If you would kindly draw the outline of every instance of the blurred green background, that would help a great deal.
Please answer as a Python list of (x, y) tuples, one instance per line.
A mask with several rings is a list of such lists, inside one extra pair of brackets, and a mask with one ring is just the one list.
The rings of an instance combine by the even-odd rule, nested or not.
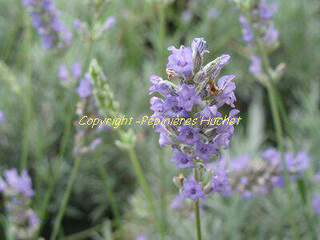
[[(232, 141), (232, 147), (224, 153), (228, 156), (247, 154), (255, 156), (267, 146), (275, 145), (275, 136), (266, 91), (248, 72), (249, 62), (242, 42), (239, 21), (239, 12), (232, 1), (220, 0), (213, 1), (201, 0), (188, 1), (134, 0), (82, 0), (54, 1), (60, 13), (60, 18), (73, 33), (73, 43), (66, 51), (47, 51), (42, 48), (41, 41), (32, 26), (30, 16), (19, 0), (0, 0), (0, 110), (5, 114), (6, 120), (0, 127), (0, 170), (21, 166), (24, 162), (32, 177), (36, 194), (32, 206), (39, 213), (52, 179), (56, 178), (41, 233), (44, 239), (48, 239), (74, 162), (73, 147), (78, 117), (74, 111), (77, 96), (74, 89), (62, 85), (57, 73), (61, 64), (70, 66), (77, 61), (82, 63), (84, 73), (88, 70), (90, 60), (96, 58), (103, 70), (122, 112), (130, 116), (140, 116), (152, 113), (149, 109), (149, 77), (152, 73), (164, 76), (169, 46), (189, 45), (194, 37), (205, 37), (211, 51), (206, 58), (211, 59), (224, 53), (230, 54), (233, 60), (223, 72), (237, 75), (236, 84), (237, 104), (243, 119)], [(99, 133), (103, 141), (95, 150), (83, 156), (63, 221), (59, 239), (134, 239), (143, 233), (148, 239), (159, 239), (153, 219), (147, 209), (144, 195), (138, 185), (127, 153), (116, 146), (117, 134), (112, 130)], [(280, 34), (280, 48), (270, 56), (273, 67), (282, 62), (287, 64), (286, 71), (278, 86), (288, 118), (285, 123), (286, 143), (289, 149), (307, 149), (312, 159), (312, 168), (304, 178), (308, 190), (320, 188), (311, 184), (312, 174), (319, 169), (320, 143), (320, 95), (320, 2), (316, 0), (276, 0), (279, 8), (274, 21)], [(227, 199), (215, 197), (207, 201), (208, 209), (204, 209), (204, 239), (292, 239), (289, 220), (298, 225), (300, 239), (310, 239), (310, 225), (304, 216), (310, 212), (310, 206), (301, 204), (295, 188), (294, 206), (288, 207), (287, 195), (278, 189), (268, 197), (245, 201), (237, 198)], [(166, 225), (167, 239), (193, 239), (193, 219), (188, 212), (170, 210), (170, 203), (177, 192), (171, 181), (176, 172), (170, 161), (170, 150), (159, 148), (157, 135), (151, 128), (135, 126), (133, 130), (137, 139), (136, 148), (138, 157), (157, 202), (157, 211), (161, 212)], [(92, 43), (73, 30), (73, 21), (80, 18), (92, 31), (97, 23), (101, 23), (109, 16), (115, 16), (116, 25), (107, 31), (98, 39)], [(120, 213), (121, 224), (124, 234), (120, 238), (106, 188), (110, 188)], [(315, 228), (319, 227), (319, 219), (313, 219)], [(93, 140), (94, 136), (86, 139), (88, 144)]]

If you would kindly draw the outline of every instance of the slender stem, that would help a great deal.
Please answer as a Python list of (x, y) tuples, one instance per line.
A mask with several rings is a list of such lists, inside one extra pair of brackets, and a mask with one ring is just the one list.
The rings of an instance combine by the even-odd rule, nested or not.
[[(31, 82), (32, 74), (32, 64), (28, 64), (27, 63), (26, 76), (26, 87), (25, 85), (26, 91), (21, 96), (25, 105), (24, 112), (24, 120), (23, 118), (24, 126), (22, 140), (22, 146), (20, 164), (20, 170), (22, 170), (26, 168), (28, 164), (28, 159), (29, 137), (29, 125), (31, 120), (32, 106), (31, 100), (32, 92), (32, 86)], [(25, 34), (26, 34), (27, 43), (31, 43), (32, 42), (31, 33), (32, 32), (30, 24), (27, 20), (26, 23), (26, 30)], [(29, 61), (29, 63), (33, 62)]]
[(74, 165), (72, 170), (71, 175), (68, 181), (66, 190), (63, 196), (62, 203), (59, 208), (57, 216), (54, 223), (53, 231), (51, 235), (50, 240), (55, 240), (57, 237), (60, 229), (61, 223), (62, 220), (65, 213), (66, 208), (69, 200), (74, 183), (80, 167), (81, 158), (80, 157), (76, 157)]
[[(144, 193), (146, 198), (147, 198), (148, 206), (153, 215), (160, 232), (162, 232), (162, 225), (159, 221), (159, 220), (155, 206), (154, 202), (155, 202), (151, 191), (144, 175), (143, 172), (141, 165), (137, 157), (136, 152), (134, 148), (134, 146), (132, 146), (128, 148), (128, 150), (129, 156), (134, 169), (135, 174), (138, 180), (138, 182), (142, 189)], [(163, 239), (163, 237), (161, 234), (161, 238)]]
[(121, 222), (119, 210), (113, 195), (112, 189), (108, 180), (108, 172), (106, 168), (102, 165), (100, 158), (99, 157), (98, 164), (99, 165), (98, 168), (99, 172), (105, 186), (107, 197), (111, 207), (113, 215), (114, 215), (115, 219), (116, 227), (119, 228), (119, 232), (121, 233), (122, 232), (121, 227)]
[(163, 151), (161, 150), (159, 161), (160, 167), (160, 175), (163, 179), (160, 184), (160, 188), (161, 212), (161, 217), (162, 229), (161, 234), (163, 238), (166, 232), (167, 220), (167, 206), (166, 187), (166, 170), (163, 155)]
[[(200, 215), (199, 202), (200, 202), (199, 200), (194, 203), (195, 219), (196, 234), (197, 238), (195, 239), (200, 240), (202, 239), (201, 232), (201, 222)], [(199, 174), (197, 169), (195, 167), (194, 172), (194, 176), (196, 181), (199, 181)]]
[[(284, 167), (284, 171), (285, 185), (288, 196), (289, 201), (288, 202), (291, 207), (293, 207), (293, 195), (290, 184), (290, 178), (286, 163), (283, 155), (285, 150), (283, 132), (283, 128), (281, 123), (280, 110), (280, 106), (277, 102), (279, 98), (277, 95), (276, 89), (274, 86), (275, 80), (271, 73), (272, 68), (271, 67), (268, 56), (259, 40), (256, 41), (258, 50), (261, 56), (263, 69), (266, 74), (268, 78), (265, 84), (268, 93), (269, 101), (271, 108), (273, 121), (276, 134), (276, 137), (282, 163)], [(290, 218), (293, 235), (295, 239), (299, 239), (299, 234), (298, 225), (294, 222), (292, 218)]]

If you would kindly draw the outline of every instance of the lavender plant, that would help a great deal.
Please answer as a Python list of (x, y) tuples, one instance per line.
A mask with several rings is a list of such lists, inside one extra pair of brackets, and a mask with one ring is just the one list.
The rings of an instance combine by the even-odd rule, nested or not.
[(30, 208), (30, 204), (34, 193), (31, 180), (28, 174), (25, 170), (19, 175), (16, 169), (12, 169), (4, 171), (4, 179), (0, 178), (0, 192), (4, 196), (6, 215), (8, 223), (8, 231), (7, 238), (11, 239), (30, 240), (34, 238), (39, 226), (39, 220), (35, 212)]
[(287, 169), (292, 182), (302, 178), (304, 173), (311, 168), (310, 158), (306, 152), (302, 151), (297, 153), (287, 152), (284, 155), (286, 166), (283, 166), (281, 159), (281, 153), (273, 148), (268, 148), (257, 158), (252, 158), (247, 155), (243, 155), (228, 161), (224, 158), (219, 164), (226, 169), (229, 174), (233, 193), (239, 193), (243, 198), (248, 199), (252, 198), (252, 197), (261, 195), (263, 196), (271, 192), (275, 188), (283, 188), (285, 183), (285, 169)]
[(22, 0), (23, 5), (28, 11), (32, 19), (32, 23), (38, 34), (42, 40), (43, 46), (45, 49), (60, 48), (64, 48), (70, 45), (72, 40), (72, 35), (70, 31), (64, 26), (59, 18), (59, 14), (52, 0)]
[[(160, 134), (159, 143), (161, 147), (170, 146), (173, 150), (173, 154), (172, 161), (178, 169), (189, 169), (194, 171), (193, 175), (185, 178), (183, 175), (175, 178), (175, 183), (179, 186), (180, 194), (183, 199), (190, 199), (194, 202), (194, 206), (196, 219), (197, 239), (201, 239), (201, 228), (199, 206), (200, 200), (204, 200), (211, 193), (216, 192), (222, 194), (227, 194), (230, 188), (225, 172), (211, 172), (207, 167), (210, 160), (218, 156), (220, 151), (228, 147), (234, 131), (234, 126), (225, 120), (222, 124), (216, 126), (209, 124), (209, 120), (222, 116), (223, 107), (231, 107), (231, 110), (223, 110), (228, 113), (226, 119), (236, 118), (239, 112), (234, 105), (236, 98), (234, 92), (235, 88), (234, 75), (226, 75), (218, 78), (220, 72), (230, 59), (230, 55), (223, 55), (204, 66), (203, 67), (204, 55), (208, 52), (206, 40), (200, 38), (195, 38), (192, 42), (191, 48), (182, 46), (178, 49), (174, 47), (167, 48), (171, 53), (169, 57), (166, 71), (168, 75), (168, 80), (164, 80), (160, 77), (153, 75), (150, 79), (151, 83), (150, 94), (155, 94), (158, 96), (153, 96), (150, 101), (154, 117), (162, 120), (170, 118), (177, 118), (186, 120), (180, 125), (173, 126), (165, 123), (157, 127), (156, 131)], [(192, 120), (200, 118), (207, 124), (199, 124), (191, 123)]]
[(273, 16), (277, 9), (277, 5), (268, 3), (266, 0), (256, 0), (252, 1), (235, 1), (238, 5), (242, 14), (239, 19), (241, 27), (242, 27), (243, 39), (246, 44), (251, 63), (249, 67), (250, 73), (261, 83), (267, 88), (269, 97), (277, 140), (281, 153), (284, 149), (283, 129), (280, 117), (280, 106), (277, 102), (279, 98), (275, 86), (284, 73), (285, 66), (284, 62), (280, 64), (273, 70), (268, 57), (272, 52), (278, 48), (279, 44), (278, 38), (279, 34), (273, 21)]

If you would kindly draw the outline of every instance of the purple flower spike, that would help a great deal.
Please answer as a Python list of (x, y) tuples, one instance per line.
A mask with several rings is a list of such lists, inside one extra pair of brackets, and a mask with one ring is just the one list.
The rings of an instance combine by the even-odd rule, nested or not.
[(42, 44), (45, 49), (51, 49), (56, 47), (59, 48), (64, 48), (70, 45), (72, 39), (72, 35), (64, 25), (63, 25), (58, 17), (59, 14), (52, 1), (53, 0), (22, 0), (23, 5), (26, 7), (32, 19), (32, 23), (34, 28), (35, 28), (39, 35), (42, 39)]
[(203, 193), (201, 184), (195, 181), (196, 180), (192, 177), (190, 178), (185, 180), (184, 182), (182, 194), (184, 198), (188, 198), (194, 201), (195, 202), (199, 200), (200, 199), (205, 199), (204, 193)]
[[(197, 38), (192, 41), (191, 48), (182, 46), (178, 50), (174, 47), (170, 47), (171, 54), (168, 58), (168, 62), (166, 71), (169, 80), (164, 80), (157, 76), (151, 76), (150, 80), (151, 86), (149, 90), (150, 94), (155, 94), (150, 100), (150, 107), (153, 112), (152, 116), (164, 121), (156, 128), (156, 132), (160, 134), (159, 142), (161, 147), (166, 146), (170, 146), (173, 150), (173, 156), (172, 161), (178, 169), (183, 169), (187, 171), (192, 168), (196, 173), (201, 170), (202, 174), (196, 182), (194, 178), (182, 179), (178, 185), (181, 194), (177, 197), (177, 201), (188, 198), (197, 201), (206, 197), (211, 191), (211, 186), (208, 182), (212, 175), (210, 168), (210, 160), (219, 155), (222, 149), (228, 147), (234, 132), (234, 126), (225, 123), (216, 124), (212, 122), (217, 118), (224, 119), (236, 118), (239, 111), (234, 109), (236, 98), (234, 92), (235, 90), (234, 75), (228, 75), (216, 80), (223, 67), (230, 61), (230, 56), (226, 54), (219, 57), (204, 66), (203, 55), (208, 52), (206, 41), (202, 38)], [(227, 177), (224, 175), (217, 175), (215, 179), (215, 190), (221, 194), (227, 195), (228, 190), (226, 185), (224, 191), (217, 181), (225, 182)], [(227, 114), (226, 116), (222, 115), (220, 108), (224, 107), (223, 112)], [(179, 123), (175, 125), (177, 118)]]
[(252, 42), (254, 37), (253, 34), (251, 27), (248, 21), (244, 16), (240, 16), (239, 20), (242, 28), (243, 40), (247, 43), (248, 43)]
[(182, 46), (178, 49), (172, 46), (167, 49), (172, 52), (168, 59), (167, 69), (171, 69), (178, 75), (187, 79), (191, 76), (193, 67), (192, 56), (192, 52), (191, 48), (187, 48), (183, 46)]

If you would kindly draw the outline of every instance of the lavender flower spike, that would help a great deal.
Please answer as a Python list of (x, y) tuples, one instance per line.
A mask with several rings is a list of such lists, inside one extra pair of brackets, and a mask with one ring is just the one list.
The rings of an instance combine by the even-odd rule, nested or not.
[(16, 239), (21, 239), (23, 240), (32, 239), (37, 231), (39, 226), (39, 220), (37, 216), (34, 212), (29, 206), (31, 199), (34, 193), (32, 189), (32, 185), (31, 180), (27, 172), (23, 171), (21, 175), (19, 175), (16, 169), (13, 169), (5, 171), (3, 180), (0, 176), (0, 193), (2, 193), (4, 197), (4, 203), (6, 215), (10, 224), (9, 233)]
[(72, 39), (72, 35), (70, 31), (63, 25), (58, 17), (58, 12), (56, 9), (52, 0), (22, 0), (23, 5), (26, 7), (32, 19), (32, 23), (37, 32), (42, 39), (43, 47), (46, 49), (51, 49), (56, 47), (59, 48), (64, 48), (70, 45)]
[[(224, 113), (230, 118), (237, 118), (239, 111), (235, 109), (236, 98), (234, 93), (236, 86), (234, 81), (235, 75), (228, 75), (218, 78), (219, 74), (228, 63), (230, 59), (230, 55), (224, 54), (203, 67), (203, 55), (208, 52), (206, 41), (202, 38), (197, 38), (192, 41), (191, 48), (182, 46), (178, 49), (174, 47), (170, 47), (171, 54), (168, 59), (167, 72), (169, 80), (165, 80), (160, 77), (154, 75), (150, 78), (151, 86), (149, 90), (150, 94), (156, 94), (156, 96), (152, 96), (150, 102), (150, 107), (153, 112), (152, 116), (160, 119), (175, 118), (202, 119), (204, 122), (216, 117), (224, 117), (220, 110), (224, 107)], [(181, 125), (175, 126), (159, 126), (155, 131), (160, 134), (159, 142), (161, 147), (167, 146), (171, 146), (173, 150), (173, 154), (172, 161), (178, 169), (192, 170), (195, 176), (182, 177), (183, 181), (179, 182), (180, 193), (178, 198), (180, 203), (182, 199), (190, 199), (195, 202), (205, 199), (211, 193), (216, 192), (224, 196), (228, 195), (231, 189), (228, 183), (228, 179), (226, 173), (218, 172), (213, 175), (208, 166), (213, 158), (218, 158), (221, 149), (228, 147), (234, 132), (234, 127), (228, 124), (214, 125), (200, 123), (196, 121), (192, 124), (188, 124), (186, 120)], [(207, 186), (213, 187), (213, 191), (208, 191)], [(172, 74), (176, 76), (172, 82)], [(197, 174), (201, 169), (202, 175)]]

